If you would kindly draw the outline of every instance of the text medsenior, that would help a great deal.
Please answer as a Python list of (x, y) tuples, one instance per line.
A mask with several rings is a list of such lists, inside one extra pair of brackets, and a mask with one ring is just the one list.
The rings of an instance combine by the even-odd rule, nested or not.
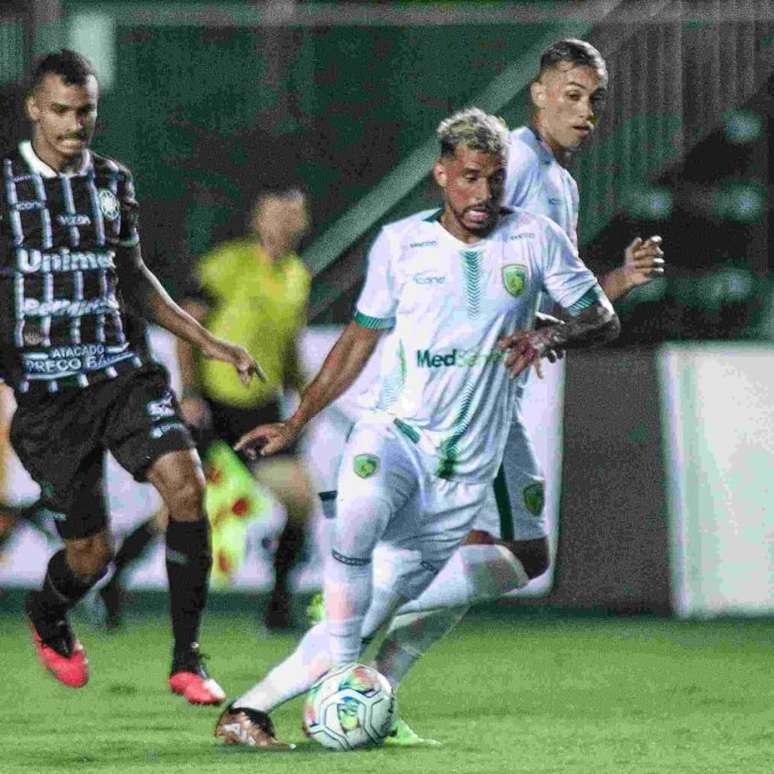
[(434, 354), (428, 349), (416, 351), (417, 367), (437, 368), (442, 367), (474, 367), (500, 363), (506, 354), (498, 350), (487, 352), (460, 350), (455, 348), (451, 352)]

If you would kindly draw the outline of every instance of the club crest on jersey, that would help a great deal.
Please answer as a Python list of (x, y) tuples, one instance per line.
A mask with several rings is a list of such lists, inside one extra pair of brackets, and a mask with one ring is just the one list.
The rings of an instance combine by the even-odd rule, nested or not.
[(107, 220), (112, 221), (116, 220), (120, 213), (120, 207), (119, 202), (116, 196), (111, 190), (102, 188), (98, 192), (98, 198), (101, 212)]
[(504, 287), (512, 296), (517, 297), (521, 294), (524, 289), (526, 283), (527, 271), (526, 266), (519, 264), (509, 264), (502, 267), (502, 274)]
[(359, 454), (354, 457), (353, 462), (353, 469), (356, 475), (364, 479), (371, 477), (378, 469), (379, 463), (379, 459), (377, 456), (370, 454)]
[(544, 489), (544, 485), (540, 482), (536, 482), (525, 487), (523, 491), (523, 496), (525, 505), (528, 511), (535, 516), (539, 516), (543, 512), (545, 498)]

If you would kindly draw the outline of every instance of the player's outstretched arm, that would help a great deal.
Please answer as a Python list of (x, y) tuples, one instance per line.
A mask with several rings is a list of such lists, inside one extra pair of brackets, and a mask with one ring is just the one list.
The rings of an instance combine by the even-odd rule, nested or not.
[(620, 322), (608, 299), (604, 297), (563, 322), (544, 326), (531, 331), (518, 331), (509, 336), (502, 337), (498, 343), (500, 349), (507, 352), (504, 363), (511, 377), (517, 376), (552, 351), (595, 346), (615, 339), (620, 334)]
[(608, 297), (613, 302), (619, 300), (635, 287), (644, 284), (664, 274), (664, 254), (661, 246), (662, 240), (660, 236), (654, 235), (643, 241), (640, 237), (635, 238), (625, 251), (623, 264), (600, 278), (600, 284)]
[(145, 266), (138, 246), (124, 249), (125, 254), (121, 255), (118, 264), (120, 289), (133, 303), (139, 313), (148, 320), (159, 325), (197, 348), (204, 357), (221, 360), (234, 366), (244, 384), (248, 385), (254, 376), (266, 380), (260, 367), (244, 348), (214, 336), (208, 331), (191, 315), (175, 303), (152, 272)]
[(309, 421), (342, 394), (355, 380), (361, 372), (374, 350), (382, 330), (366, 328), (353, 321), (346, 327), (326, 358), (318, 374), (303, 393), (299, 407), (289, 419), (283, 422), (259, 426), (243, 436), (234, 447), (238, 450), (245, 450), (250, 457), (271, 455), (292, 444)]

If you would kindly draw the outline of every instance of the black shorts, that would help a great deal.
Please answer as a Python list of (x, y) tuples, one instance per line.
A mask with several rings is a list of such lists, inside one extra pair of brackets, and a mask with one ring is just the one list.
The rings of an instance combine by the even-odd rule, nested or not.
[(148, 470), (157, 459), (166, 453), (194, 448), (193, 439), (181, 416), (178, 402), (170, 389), (167, 371), (154, 363), (80, 390), (70, 389), (40, 401), (20, 401), (11, 423), (10, 438), (17, 456), (41, 489), (44, 502), (55, 514), (57, 530), (63, 539), (85, 538), (100, 531), (108, 524), (103, 480), (105, 451), (109, 450), (120, 464), (139, 481), (143, 481)]
[[(259, 425), (275, 423), (282, 420), (279, 402), (275, 401), (253, 407), (238, 407), (225, 404), (206, 398), (211, 416), (211, 427), (202, 436), (199, 448), (202, 454), (205, 447), (216, 440), (222, 440), (232, 447), (245, 434)], [(295, 445), (278, 452), (279, 456), (286, 455), (295, 456), (297, 452)], [(243, 452), (237, 452), (241, 459), (249, 466), (255, 465), (255, 461), (249, 460)]]

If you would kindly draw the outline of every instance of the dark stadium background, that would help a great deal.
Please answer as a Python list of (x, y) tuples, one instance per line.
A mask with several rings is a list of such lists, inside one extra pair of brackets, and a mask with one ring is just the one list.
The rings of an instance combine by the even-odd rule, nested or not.
[[(561, 520), (554, 587), (547, 597), (487, 606), (425, 659), (404, 699), (422, 730), (445, 741), (442, 753), (422, 751), (410, 763), (427, 771), (636, 772), (765, 772), (771, 770), (771, 680), (774, 505), (771, 488), (761, 488), (730, 542), (717, 545), (717, 565), (695, 564), (680, 554), (670, 480), (686, 472), (670, 467), (664, 401), (685, 386), (663, 384), (663, 346), (698, 347), (721, 358), (737, 350), (774, 358), (773, 232), (774, 4), (765, 0), (598, 0), (479, 2), (130, 1), (94, 0), (3, 0), (0, 4), (0, 139), (4, 148), (25, 135), (23, 76), (36, 53), (68, 44), (93, 57), (103, 84), (96, 147), (132, 167), (142, 207), (143, 249), (148, 262), (174, 296), (185, 288), (194, 259), (220, 240), (241, 233), (251, 196), (264, 185), (292, 179), (308, 189), (315, 229), (302, 250), (314, 273), (311, 324), (346, 322), (359, 286), (366, 246), (380, 225), (436, 201), (428, 176), (434, 126), (450, 111), (476, 102), (516, 126), (527, 119), (527, 86), (540, 48), (560, 36), (582, 36), (598, 46), (609, 63), (612, 88), (599, 130), (572, 168), (581, 192), (580, 253), (598, 273), (614, 266), (634, 234), (662, 234), (668, 263), (667, 276), (633, 292), (619, 307), (624, 333), (612, 347), (570, 357), (566, 375)], [(248, 771), (259, 765), (252, 756), (222, 755), (209, 738), (213, 717), (170, 702), (162, 691), (166, 618), (163, 594), (140, 595), (133, 626), (113, 639), (79, 621), (104, 677), (90, 696), (70, 696), (39, 672), (21, 620), (21, 594), (11, 588), (0, 596), (0, 657), (5, 661), (0, 740), (2, 771)], [(256, 641), (254, 598), (214, 593), (207, 639), (228, 691), (249, 683), (287, 650), (293, 640)], [(691, 588), (720, 570), (725, 555), (734, 556), (736, 577), (765, 601), (721, 606), (677, 599), (676, 577)], [(724, 500), (690, 527), (696, 540), (718, 531), (727, 514)], [(366, 759), (366, 770), (406, 771), (406, 763), (381, 751)], [(752, 470), (772, 465), (774, 429), (765, 446), (738, 466)], [(57, 743), (40, 726), (40, 710), (64, 719), (65, 732)], [(334, 766), (307, 748), (288, 771)], [(710, 472), (692, 469), (691, 497), (707, 493)], [(134, 676), (119, 665), (139, 651), (149, 663)], [(726, 414), (704, 416), (707, 428), (735, 422)], [(283, 726), (296, 729), (296, 705), (280, 717)], [(702, 422), (690, 429), (691, 443), (702, 445)], [(746, 546), (758, 562), (747, 575)], [(772, 557), (760, 562), (760, 544)]]

